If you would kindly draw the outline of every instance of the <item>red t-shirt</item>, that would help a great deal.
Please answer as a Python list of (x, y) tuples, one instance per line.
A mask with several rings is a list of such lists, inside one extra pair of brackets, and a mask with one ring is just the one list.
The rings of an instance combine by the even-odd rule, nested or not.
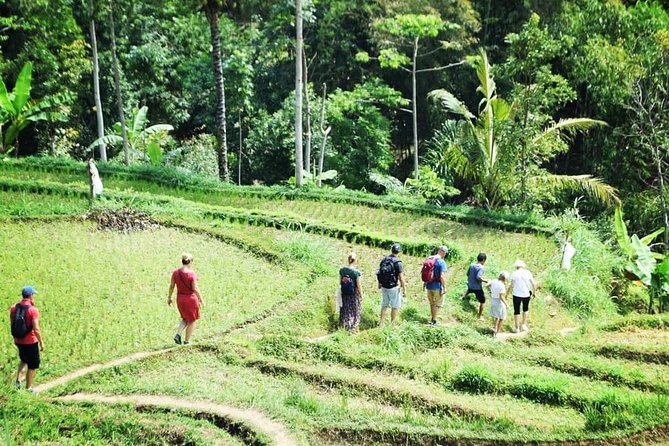
[[(32, 299), (28, 298), (21, 300), (20, 305), (31, 305), (26, 314), (26, 322), (29, 327), (34, 327), (34, 321), (37, 321), (39, 317), (39, 313), (37, 308), (33, 304)], [(21, 338), (14, 338), (15, 344), (25, 345), (29, 345), (39, 343), (33, 328), (25, 337)], [(16, 309), (16, 305), (12, 305), (10, 312), (10, 324), (13, 319)]]
[(193, 289), (193, 283), (197, 278), (197, 274), (193, 271), (185, 271), (179, 268), (173, 271), (172, 276), (177, 288), (177, 295), (181, 295), (188, 296), (194, 294)]

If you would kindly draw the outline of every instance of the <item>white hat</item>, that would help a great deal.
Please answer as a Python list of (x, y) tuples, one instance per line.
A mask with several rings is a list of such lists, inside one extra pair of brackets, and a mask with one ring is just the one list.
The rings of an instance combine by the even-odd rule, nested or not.
[(503, 280), (508, 280), (509, 276), (509, 273), (507, 271), (503, 271), (499, 273), (499, 277), (503, 277), (505, 279)]
[(519, 268), (525, 268), (527, 267), (524, 261), (523, 261), (519, 259), (514, 263), (514, 267)]

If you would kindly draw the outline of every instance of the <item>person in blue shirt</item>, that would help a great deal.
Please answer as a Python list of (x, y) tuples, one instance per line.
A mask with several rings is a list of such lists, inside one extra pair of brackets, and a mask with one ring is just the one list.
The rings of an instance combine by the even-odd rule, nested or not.
[(427, 297), (430, 305), (431, 313), (431, 320), (430, 324), (434, 326), (438, 325), (438, 316), (439, 310), (443, 307), (444, 297), (443, 297), (446, 292), (446, 285), (445, 274), (447, 270), (447, 265), (444, 259), (448, 252), (448, 248), (445, 246), (439, 246), (434, 265), (432, 280), (425, 283), (425, 287), (427, 291)]
[(461, 299), (466, 300), (469, 294), (474, 294), (479, 304), (479, 309), (478, 316), (479, 320), (484, 320), (483, 315), (484, 304), (486, 300), (482, 285), (489, 282), (484, 278), (485, 270), (484, 266), (487, 259), (486, 253), (479, 253), (477, 257), (477, 262), (470, 265), (467, 272), (467, 286), (469, 287)]

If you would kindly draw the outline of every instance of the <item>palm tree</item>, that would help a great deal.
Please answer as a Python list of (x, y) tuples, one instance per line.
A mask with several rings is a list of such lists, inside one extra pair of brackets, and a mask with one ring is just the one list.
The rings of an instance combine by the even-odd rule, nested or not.
[(225, 80), (223, 74), (220, 47), (219, 15), (224, 8), (232, 6), (232, 0), (199, 0), (200, 5), (206, 16), (209, 24), (212, 47), (212, 62), (215, 82), (216, 100), (216, 109), (215, 113), (216, 121), (216, 134), (218, 146), (217, 150), (219, 163), (219, 175), (220, 179), (227, 182), (230, 178), (227, 156), (228, 149), (227, 144), (226, 113), (225, 86)]
[[(485, 51), (481, 50), (479, 55), (472, 62), (480, 84), (477, 90), (483, 97), (479, 103), (479, 115), (472, 114), (465, 104), (448, 91), (441, 89), (430, 92), (429, 97), (443, 106), (447, 111), (460, 117), (460, 119), (447, 121), (441, 130), (436, 133), (431, 144), (437, 149), (432, 158), (434, 163), (441, 171), (450, 170), (463, 180), (471, 184), (475, 197), (489, 209), (497, 207), (505, 201), (505, 186), (518, 167), (509, 150), (509, 145), (500, 144), (500, 129), (512, 116), (514, 106), (497, 96), (496, 86)], [(598, 201), (608, 205), (618, 201), (615, 189), (602, 181), (589, 175), (568, 176), (564, 175), (554, 175), (543, 172), (540, 176), (528, 177), (528, 181), (544, 183), (556, 190), (561, 189), (578, 190)], [(528, 141), (529, 144), (538, 145), (555, 138), (564, 141), (576, 133), (586, 131), (596, 126), (607, 125), (602, 121), (585, 118), (562, 119), (561, 121), (544, 129)]]

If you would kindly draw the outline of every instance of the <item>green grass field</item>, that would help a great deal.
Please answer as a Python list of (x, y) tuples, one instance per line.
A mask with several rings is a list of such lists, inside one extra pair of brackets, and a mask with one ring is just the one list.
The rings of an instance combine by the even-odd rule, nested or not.
[[(551, 235), (503, 231), (486, 222), (477, 226), (423, 211), (375, 206), (338, 199), (285, 198), (256, 192), (176, 188), (128, 173), (104, 179), (108, 197), (93, 204), (98, 211), (125, 208), (146, 212), (159, 227), (128, 233), (98, 230), (94, 222), (80, 218), (89, 209), (84, 178), (76, 170), (0, 165), (0, 268), (7, 273), (0, 285), (0, 299), (4, 309), (18, 300), (20, 288), (29, 282), (41, 292), (37, 297), (46, 345), (37, 384), (63, 379), (37, 396), (13, 390), (16, 353), (7, 329), (0, 331), (0, 444), (293, 444), (300, 445), (387, 444), (565, 444), (666, 444), (669, 424), (667, 322), (663, 316), (620, 316), (602, 293), (580, 294), (582, 285), (606, 280), (607, 262), (583, 268), (604, 249), (585, 234), (578, 234), (576, 268), (555, 287), (559, 249)], [(465, 268), (480, 250), (489, 253), (489, 278), (523, 257), (543, 285), (531, 306), (531, 333), (502, 340), (491, 338), (491, 321), (477, 321), (474, 304), (462, 301)], [(192, 252), (206, 303), (194, 346), (175, 348), (171, 338), (178, 319), (176, 310), (165, 305), (169, 275), (184, 251)], [(398, 325), (378, 328), (379, 298), (374, 275), (388, 239), (412, 243), (415, 250), (403, 255), (409, 286)], [(354, 337), (337, 329), (333, 300), (338, 270), (351, 250), (358, 252), (363, 288), (361, 332)], [(449, 260), (448, 290), (439, 328), (428, 327), (429, 312), (419, 276), (425, 248), (445, 241), (457, 247), (459, 256)], [(67, 378), (69, 372), (143, 351), (154, 355), (98, 368), (82, 376)]]

